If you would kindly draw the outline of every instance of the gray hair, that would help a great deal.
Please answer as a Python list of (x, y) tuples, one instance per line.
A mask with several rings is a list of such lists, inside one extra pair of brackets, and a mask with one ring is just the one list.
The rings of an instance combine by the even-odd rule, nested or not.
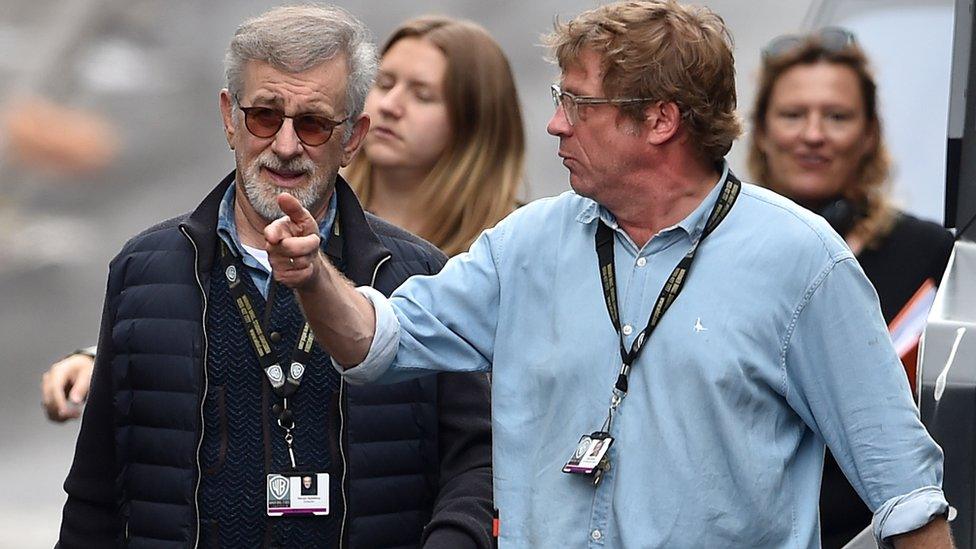
[(355, 121), (363, 111), (366, 96), (371, 88), (378, 65), (376, 48), (367, 27), (349, 12), (334, 6), (303, 5), (278, 7), (246, 21), (239, 26), (226, 52), (224, 63), (228, 91), (235, 98), (243, 89), (243, 69), (248, 61), (255, 60), (269, 63), (278, 70), (294, 73), (306, 71), (339, 55), (345, 55), (348, 74), (346, 101), (348, 121), (346, 125), (344, 140), (348, 139)]

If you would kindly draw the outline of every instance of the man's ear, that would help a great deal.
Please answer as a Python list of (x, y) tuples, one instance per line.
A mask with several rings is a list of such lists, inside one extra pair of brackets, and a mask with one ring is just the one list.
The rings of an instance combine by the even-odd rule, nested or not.
[[(353, 125), (352, 132), (348, 140), (342, 146), (342, 156), (340, 166), (345, 167), (352, 161), (356, 153), (360, 148), (367, 133), (370, 125), (370, 120), (368, 114), (362, 113)], [(341, 131), (345, 133), (341, 126), (336, 128), (336, 131)]]
[(233, 107), (234, 99), (230, 94), (228, 89), (224, 88), (219, 95), (219, 104), (225, 133), (225, 137), (229, 146), (233, 150), (235, 146), (234, 139), (236, 128), (233, 113)]
[(645, 120), (643, 124), (646, 132), (648, 143), (656, 145), (660, 145), (672, 139), (680, 131), (682, 117), (678, 105), (672, 101), (658, 101), (646, 107), (644, 111)]

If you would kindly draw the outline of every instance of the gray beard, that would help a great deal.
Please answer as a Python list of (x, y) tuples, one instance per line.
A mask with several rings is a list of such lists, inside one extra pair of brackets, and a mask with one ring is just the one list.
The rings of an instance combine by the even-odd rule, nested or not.
[[(334, 185), (337, 173), (315, 165), (309, 158), (297, 158), (287, 161), (282, 161), (270, 150), (265, 150), (250, 165), (246, 166), (242, 174), (244, 191), (253, 209), (264, 219), (269, 222), (276, 220), (284, 215), (277, 203), (276, 197), (283, 192), (293, 195), (302, 205), (314, 215), (313, 208), (319, 205), (323, 197), (330, 193)], [(263, 182), (260, 177), (262, 168), (307, 173), (308, 183), (302, 187), (287, 189)]]

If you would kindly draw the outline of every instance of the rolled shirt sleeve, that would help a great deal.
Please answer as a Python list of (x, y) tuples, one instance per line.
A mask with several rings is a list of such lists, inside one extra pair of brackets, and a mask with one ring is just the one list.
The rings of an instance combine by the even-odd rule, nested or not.
[(943, 454), (920, 421), (902, 366), (892, 346), (881, 316), (875, 292), (852, 256), (844, 255), (835, 258), (811, 284), (799, 304), (785, 342), (783, 359), (787, 382), (787, 400), (812, 430), (825, 441), (852, 485), (874, 514), (873, 531), (881, 547), (889, 547), (888, 538), (923, 527), (935, 516), (946, 513), (948, 506), (941, 488), (943, 473)]
[(375, 332), (367, 355), (361, 363), (347, 370), (333, 360), (333, 365), (346, 381), (354, 385), (366, 384), (374, 381), (381, 377), (389, 368), (395, 357), (399, 345), (400, 333), (400, 325), (389, 301), (382, 293), (369, 286), (356, 287), (358, 292), (371, 301), (375, 312)]
[(941, 488), (937, 486), (927, 486), (915, 490), (905, 495), (893, 497), (887, 501), (876, 511), (873, 521), (873, 528), (874, 534), (880, 548), (885, 549), (894, 549), (894, 544), (889, 540), (894, 536), (913, 531), (927, 524), (933, 517), (947, 514), (948, 504)]

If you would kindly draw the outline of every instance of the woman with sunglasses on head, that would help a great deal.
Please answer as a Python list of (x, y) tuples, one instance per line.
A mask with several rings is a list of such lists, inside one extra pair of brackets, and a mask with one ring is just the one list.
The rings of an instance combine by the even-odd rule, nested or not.
[[(877, 291), (885, 320), (889, 324), (928, 278), (940, 282), (953, 244), (951, 234), (940, 226), (896, 210), (891, 203), (886, 186), (890, 163), (883, 141), (881, 123), (878, 112), (876, 86), (865, 55), (850, 32), (834, 27), (806, 36), (784, 36), (773, 40), (763, 52), (763, 61), (752, 119), (753, 129), (747, 162), (756, 182), (770, 188), (823, 215), (845, 239)], [(872, 515), (847, 481), (831, 455), (827, 454), (821, 496), (822, 546), (840, 547), (871, 523)]]
[[(365, 109), (372, 123), (361, 152), (344, 174), (367, 210), (426, 239), (451, 256), (464, 251), (482, 230), (492, 226), (517, 207), (516, 195), (523, 176), (524, 136), (520, 107), (511, 69), (502, 49), (486, 30), (474, 23), (445, 17), (431, 16), (408, 20), (396, 28), (383, 46), (378, 77), (366, 100)], [(51, 366), (41, 383), (44, 410), (52, 421), (62, 421), (79, 417), (88, 389), (95, 348), (79, 350)]]

